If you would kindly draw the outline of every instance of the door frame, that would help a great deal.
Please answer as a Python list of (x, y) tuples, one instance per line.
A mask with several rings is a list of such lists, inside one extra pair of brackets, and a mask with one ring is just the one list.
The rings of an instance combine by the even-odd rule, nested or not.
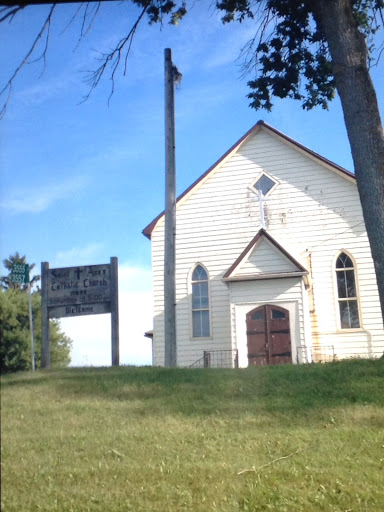
[[(252, 312), (263, 311), (263, 318), (260, 320), (261, 324), (258, 328), (260, 329), (259, 334), (263, 335), (264, 340), (262, 344), (263, 346), (263, 352), (259, 353), (260, 357), (265, 352), (266, 365), (283, 364), (292, 364), (293, 359), (291, 334), (290, 325), (290, 313), (288, 309), (276, 304), (266, 303), (253, 309), (247, 313), (245, 317), (247, 339), (248, 365), (251, 359), (253, 359), (253, 363), (255, 363), (255, 356), (250, 358), (250, 336), (251, 336), (257, 333), (250, 331), (252, 319), (248, 318)], [(272, 353), (273, 341), (273, 335), (282, 333), (279, 331), (275, 331), (272, 327), (273, 321), (273, 312), (272, 315), (272, 319), (269, 315), (272, 310), (278, 311), (284, 314), (283, 319), (285, 319), (284, 325), (287, 331), (283, 333), (288, 335), (289, 343), (289, 355), (283, 356), (289, 358), (289, 361), (274, 362), (273, 357), (279, 355)], [(265, 364), (250, 364), (253, 366), (262, 366)]]
[(239, 359), (239, 367), (244, 368), (248, 367), (248, 352), (246, 328), (246, 314), (257, 308), (268, 304), (274, 306), (278, 306), (288, 310), (290, 318), (291, 349), (292, 353), (292, 364), (297, 364), (296, 347), (304, 344), (304, 338), (301, 343), (302, 336), (300, 331), (299, 316), (299, 305), (300, 301), (296, 300), (270, 300), (268, 301), (261, 301), (249, 302), (233, 303), (231, 307), (232, 309), (232, 348), (238, 349)]

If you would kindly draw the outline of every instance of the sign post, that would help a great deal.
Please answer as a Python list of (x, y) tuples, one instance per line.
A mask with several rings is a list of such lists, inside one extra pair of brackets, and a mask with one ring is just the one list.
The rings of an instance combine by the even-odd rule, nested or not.
[(119, 331), (118, 308), (118, 258), (112, 257), (109, 264), (72, 267), (50, 269), (47, 262), (42, 263), (42, 331), (43, 335), (42, 356), (42, 368), (50, 368), (49, 325), (49, 319), (67, 317), (111, 313), (112, 366), (119, 366)]

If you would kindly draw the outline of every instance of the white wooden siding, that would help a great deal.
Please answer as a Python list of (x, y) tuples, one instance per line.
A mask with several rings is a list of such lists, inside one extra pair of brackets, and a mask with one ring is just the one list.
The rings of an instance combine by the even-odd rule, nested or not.
[[(230, 348), (232, 344), (234, 319), (231, 311), (229, 285), (223, 283), (221, 278), (260, 229), (259, 206), (249, 185), (263, 169), (280, 183), (269, 196), (265, 206), (267, 230), (282, 246), (310, 271), (314, 310), (310, 317), (314, 344), (327, 346), (334, 345), (337, 353), (345, 354), (342, 349), (350, 339), (353, 347), (360, 345), (366, 354), (367, 338), (376, 354), (384, 349), (384, 338), (376, 281), (357, 190), (355, 183), (304, 154), (264, 128), (241, 147), (239, 151), (215, 170), (177, 206), (176, 251), (176, 278), (178, 365), (189, 365), (202, 356), (203, 350)], [(335, 255), (343, 249), (347, 250), (354, 256), (359, 284), (362, 328), (357, 332), (338, 331), (338, 316), (333, 264)], [(211, 338), (207, 340), (190, 340), (190, 301), (187, 276), (198, 261), (209, 271), (211, 310)], [(163, 236), (164, 222), (161, 218), (152, 233), (152, 246), (155, 312), (154, 327), (154, 364), (162, 365), (164, 360), (163, 277)], [(261, 263), (254, 260), (255, 271)], [(243, 267), (240, 271), (250, 271)], [(272, 257), (269, 264), (276, 260)]]

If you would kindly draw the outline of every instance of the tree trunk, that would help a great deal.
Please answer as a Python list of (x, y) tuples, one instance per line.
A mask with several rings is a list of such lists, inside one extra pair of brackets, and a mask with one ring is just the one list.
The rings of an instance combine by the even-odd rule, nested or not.
[(316, 22), (320, 27), (327, 41), (333, 64), (333, 69), (337, 90), (340, 97), (354, 164), (356, 179), (375, 268), (383, 318), (384, 316), (384, 136), (376, 94), (367, 65), (367, 48), (364, 35), (360, 32), (353, 15), (350, 0), (314, 0), (313, 9)]

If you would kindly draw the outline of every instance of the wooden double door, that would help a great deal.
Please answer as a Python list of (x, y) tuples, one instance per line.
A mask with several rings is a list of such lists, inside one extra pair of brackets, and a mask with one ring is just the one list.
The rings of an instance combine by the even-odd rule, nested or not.
[(273, 305), (267, 304), (256, 308), (248, 313), (246, 318), (248, 356), (248, 366), (260, 366), (272, 364), (283, 364), (292, 363), (292, 358), (290, 328), (289, 311), (281, 307)]

